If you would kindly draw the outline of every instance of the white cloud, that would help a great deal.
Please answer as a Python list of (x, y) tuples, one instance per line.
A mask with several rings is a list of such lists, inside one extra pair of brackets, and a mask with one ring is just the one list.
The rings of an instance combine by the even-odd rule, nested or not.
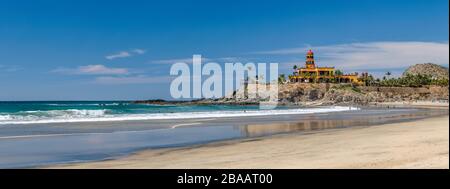
[(243, 63), (252, 62), (251, 60), (252, 58), (235, 57), (221, 57), (219, 58), (214, 58), (213, 61), (220, 63), (239, 63), (237, 62)]
[[(248, 62), (248, 59), (246, 59), (239, 57), (226, 57), (214, 58), (210, 58), (202, 57), (202, 63), (207, 63), (211, 62), (220, 63), (227, 63), (246, 62), (244, 63)], [(192, 64), (193, 60), (192, 58), (181, 58), (179, 59), (168, 59), (152, 61), (152, 63), (165, 64), (183, 63)]]
[(171, 81), (171, 77), (166, 77), (162, 76), (156, 77), (151, 77), (143, 75), (139, 75), (137, 76), (122, 76), (118, 77), (108, 76), (97, 77), (94, 82), (98, 84), (142, 84), (161, 83), (168, 83)]
[(120, 58), (130, 57), (132, 55), (129, 52), (125, 51), (121, 51), (121, 52), (114, 54), (105, 56), (106, 59), (111, 60), (115, 59)]
[(146, 50), (137, 48), (138, 49), (134, 49), (129, 51), (122, 51), (115, 54), (113, 54), (105, 56), (106, 59), (111, 60), (119, 58), (123, 58), (130, 57), (136, 55), (141, 55), (146, 53)]
[(136, 49), (132, 50), (134, 53), (139, 54), (144, 54), (147, 52), (145, 50), (141, 49)]
[(93, 65), (79, 66), (78, 68), (72, 69), (62, 68), (56, 69), (50, 72), (58, 73), (69, 74), (94, 75), (120, 75), (129, 74), (129, 73), (128, 69), (124, 68), (110, 68), (103, 65)]
[(103, 65), (88, 65), (86, 66), (80, 66), (78, 70), (79, 70), (80, 73), (87, 74), (95, 74), (93, 75), (101, 74), (105, 74), (109, 75), (114, 74), (128, 74), (128, 70), (124, 68), (109, 68)]
[[(192, 64), (193, 62), (193, 58), (181, 58), (179, 59), (170, 59), (158, 60), (152, 61), (152, 63), (163, 64), (168, 64), (183, 63)], [(202, 57), (201, 61), (203, 62), (201, 63), (206, 63), (211, 61), (211, 59), (203, 57)]]
[(15, 72), (21, 70), (22, 70), (22, 68), (18, 66), (1, 65), (0, 65), (0, 72)]
[[(420, 63), (425, 63), (429, 62), (448, 66), (449, 62), (449, 43), (427, 42), (370, 42), (368, 43), (356, 43), (332, 45), (324, 46), (283, 49), (261, 52), (257, 52), (256, 54), (282, 55), (289, 56), (295, 55), (299, 60), (300, 65), (304, 64), (303, 58), (306, 52), (310, 48), (314, 50), (318, 66), (334, 66), (338, 68), (354, 71), (364, 71), (374, 69), (392, 69), (405, 68), (412, 65)], [(293, 64), (287, 64), (291, 69)]]

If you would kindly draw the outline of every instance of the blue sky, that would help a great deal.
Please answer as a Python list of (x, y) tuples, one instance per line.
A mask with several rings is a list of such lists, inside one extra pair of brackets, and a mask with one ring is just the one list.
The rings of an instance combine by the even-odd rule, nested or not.
[(219, 62), (229, 61), (278, 62), (281, 73), (289, 73), (294, 64), (303, 65), (305, 50), (311, 48), (316, 52), (317, 64), (325, 66), (335, 66), (347, 72), (368, 71), (376, 75), (389, 71), (399, 74), (407, 66), (418, 63), (433, 62), (448, 66), (449, 57), (448, 50), (449, 22), (448, 0), (381, 0), (255, 1), (249, 0), (205, 1), (86, 1), (42, 1), (2, 0), (0, 4), (0, 100), (100, 100), (170, 98), (168, 76), (171, 63), (191, 58), (193, 54), (200, 54), (208, 60)]

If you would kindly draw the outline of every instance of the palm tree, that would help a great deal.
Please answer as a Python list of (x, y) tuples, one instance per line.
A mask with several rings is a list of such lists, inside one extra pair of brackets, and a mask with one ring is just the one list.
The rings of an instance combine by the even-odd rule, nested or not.
[(389, 72), (386, 72), (385, 74), (389, 80), (389, 76), (391, 75), (391, 72), (387, 71)]
[(344, 73), (340, 70), (336, 70), (335, 73), (335, 74), (338, 78), (337, 82), (338, 81), (339, 84), (341, 81), (340, 76), (344, 75), (342, 74)]
[(310, 76), (311, 76), (309, 72), (304, 72), (303, 75), (304, 79), (308, 79), (309, 82)]
[(297, 67), (298, 69), (297, 65), (294, 65), (293, 68), (294, 72), (293, 70), (293, 75), (297, 75), (298, 71), (297, 73)]
[(286, 82), (285, 75), (286, 74), (280, 74), (278, 78), (278, 83), (281, 84), (282, 84)]
[[(246, 79), (247, 84), (248, 82), (252, 82), (250, 81), (254, 79), (255, 78), (250, 78), (248, 73)], [(248, 72), (252, 71), (252, 66), (248, 66), (247, 68)]]
[(369, 86), (373, 85), (373, 84), (375, 81), (374, 77), (372, 77), (374, 76), (370, 74), (369, 76), (368, 74), (367, 81), (369, 82), (367, 82)]
[(312, 73), (311, 76), (312, 81), (315, 83), (316, 83), (316, 81), (317, 77), (318, 77), (316, 73)]
[(257, 84), (262, 82), (259, 81), (263, 81), (264, 83), (263, 79), (264, 81), (264, 75), (260, 75), (258, 76), (257, 74), (256, 78)]

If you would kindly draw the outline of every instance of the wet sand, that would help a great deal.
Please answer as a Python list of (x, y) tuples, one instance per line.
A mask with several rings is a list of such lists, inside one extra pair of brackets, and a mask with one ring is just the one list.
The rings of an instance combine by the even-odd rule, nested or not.
[(235, 141), (265, 137), (283, 134), (290, 134), (301, 135), (317, 133), (327, 130), (333, 130), (354, 127), (368, 127), (378, 125), (404, 122), (439, 116), (448, 115), (448, 110), (436, 109), (408, 108), (380, 108), (364, 107), (359, 110), (352, 111), (306, 114), (261, 116), (251, 117), (236, 117), (205, 119), (154, 120), (144, 121), (108, 122), (50, 124), (22, 125), (18, 127), (14, 125), (3, 125), (0, 129), (0, 168), (31, 168), (64, 164), (101, 161), (122, 158), (143, 150), (179, 149), (183, 147), (199, 146), (222, 141)]
[(338, 129), (328, 129), (312, 132), (307, 132), (243, 139), (205, 144), (191, 147), (173, 148), (154, 150), (145, 150), (123, 158), (105, 161), (54, 166), (46, 168), (185, 168), (438, 168), (449, 169), (449, 116), (447, 115), (404, 122), (381, 124), (375, 126), (353, 127)]

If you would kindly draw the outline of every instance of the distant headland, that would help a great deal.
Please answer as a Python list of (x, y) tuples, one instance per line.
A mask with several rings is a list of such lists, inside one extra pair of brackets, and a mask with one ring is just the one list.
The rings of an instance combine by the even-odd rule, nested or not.
[[(278, 101), (280, 105), (303, 105), (307, 106), (322, 105), (369, 105), (381, 103), (394, 102), (408, 103), (420, 101), (441, 102), (448, 103), (449, 97), (449, 81), (448, 68), (433, 63), (417, 64), (410, 67), (398, 78), (391, 77), (391, 72), (386, 72), (385, 76), (381, 78), (376, 78), (372, 75), (366, 72), (361, 74), (357, 73), (344, 74), (341, 70), (337, 70), (333, 67), (319, 67), (315, 63), (313, 50), (309, 50), (306, 55), (305, 67), (301, 67), (293, 66), (294, 72), (286, 78), (284, 74), (280, 74), (278, 81), (279, 85), (278, 89)], [(266, 101), (268, 99), (260, 98), (249, 98), (248, 94), (268, 85), (261, 82), (251, 83), (245, 82), (238, 90), (234, 91), (232, 96), (225, 97), (214, 99), (201, 99), (189, 101), (177, 101), (151, 100), (135, 101), (135, 103), (156, 104), (178, 104), (189, 105), (212, 104), (247, 105), (255, 105), (262, 101)]]

